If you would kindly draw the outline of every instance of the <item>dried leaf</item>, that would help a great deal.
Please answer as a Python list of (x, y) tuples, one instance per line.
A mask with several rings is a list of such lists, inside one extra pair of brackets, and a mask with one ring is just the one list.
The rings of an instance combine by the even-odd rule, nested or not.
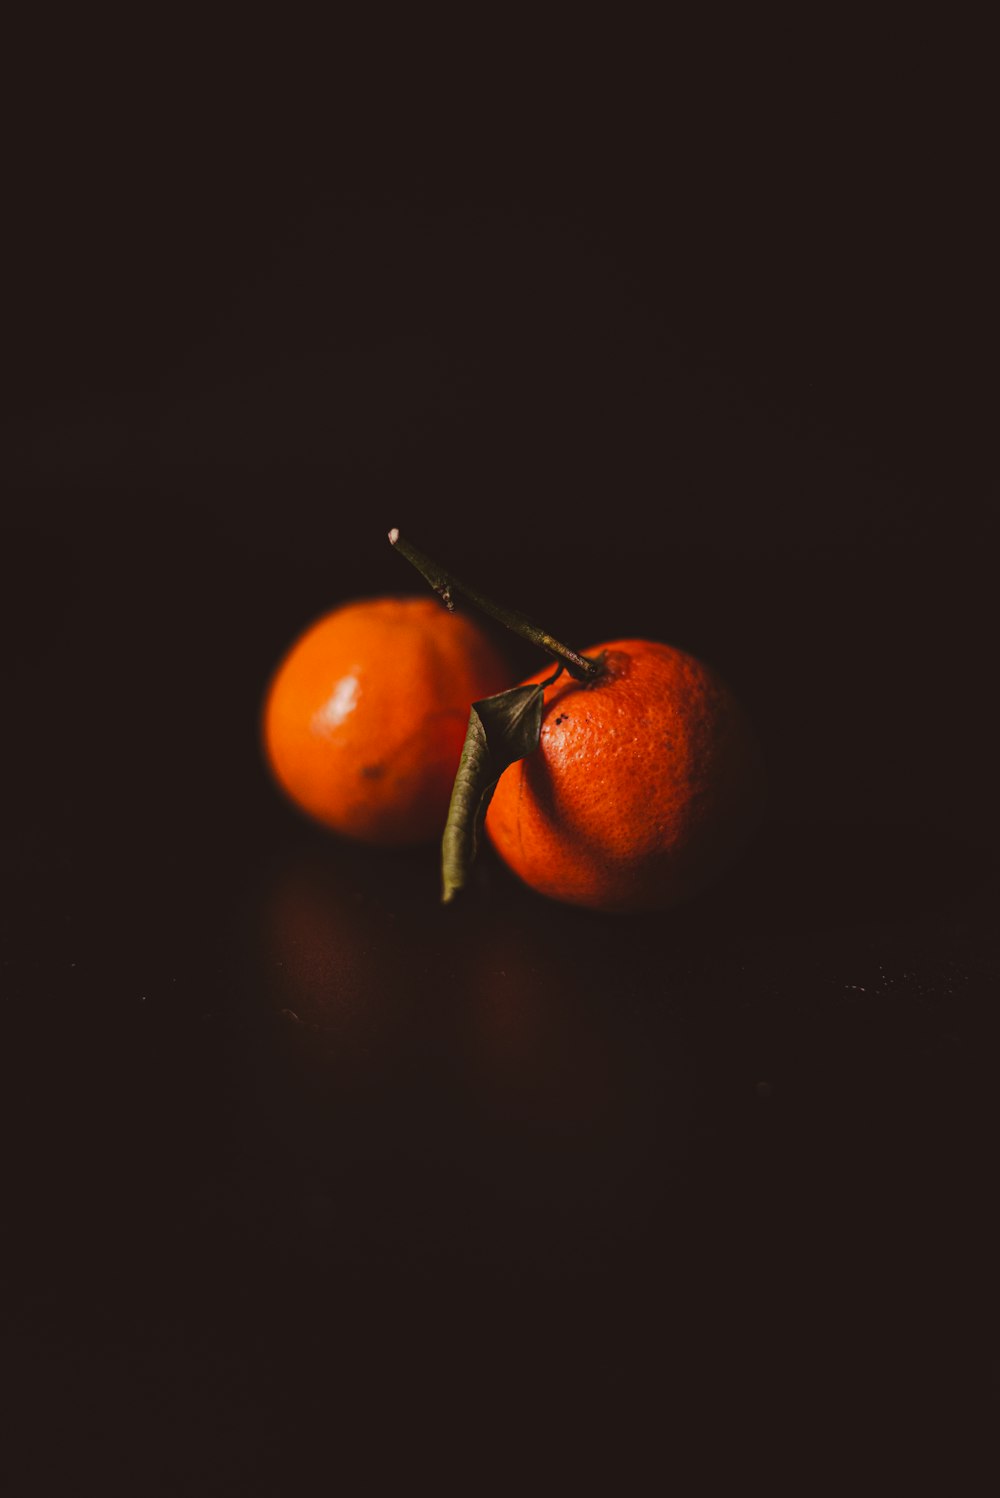
[(473, 703), (461, 758), (453, 789), (442, 845), (443, 900), (448, 903), (466, 883), (477, 852), (483, 822), (496, 785), (505, 769), (537, 748), (540, 738), (544, 684), (516, 687)]

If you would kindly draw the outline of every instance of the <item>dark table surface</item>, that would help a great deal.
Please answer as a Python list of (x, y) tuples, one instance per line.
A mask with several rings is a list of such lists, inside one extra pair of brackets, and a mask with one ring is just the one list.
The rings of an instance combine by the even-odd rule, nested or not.
[[(776, 127), (766, 173), (749, 146), (683, 157), (653, 133), (640, 156), (462, 154), (343, 165), (334, 191), (301, 156), (242, 158), (219, 199), (215, 157), (185, 141), (186, 189), (165, 174), (176, 142), (153, 141), (154, 183), (116, 208), (117, 166), (88, 186), (66, 165), (23, 260), (5, 433), (3, 580), (8, 761), (2, 872), (7, 1410), (25, 1451), (13, 1491), (65, 1492), (67, 1473), (134, 1494), (297, 1492), (303, 1463), (353, 1491), (435, 1473), (475, 1494), (513, 1462), (513, 1490), (575, 1491), (587, 1470), (605, 1491), (639, 1492), (640, 1465), (667, 1481), (684, 1451), (813, 1493), (837, 1461), (955, 1473), (996, 1411), (995, 1222), (998, 807), (992, 727), (995, 523), (978, 510), (996, 478), (981, 420), (978, 201), (962, 177), (904, 153), (885, 196), (882, 154), (834, 135), (807, 148)], [(765, 827), (737, 870), (694, 904), (656, 917), (603, 918), (539, 900), (485, 853), (466, 899), (440, 907), (435, 848), (393, 855), (343, 843), (308, 826), (277, 796), (259, 756), (256, 719), (269, 672), (303, 624), (345, 598), (421, 588), (384, 539), (390, 525), (581, 648), (614, 634), (670, 639), (717, 665), (747, 703), (764, 741), (772, 791)], [(70, 252), (54, 243), (67, 223), (91, 225)], [(541, 664), (514, 641), (514, 675)], [(948, 214), (949, 234), (910, 233)]]

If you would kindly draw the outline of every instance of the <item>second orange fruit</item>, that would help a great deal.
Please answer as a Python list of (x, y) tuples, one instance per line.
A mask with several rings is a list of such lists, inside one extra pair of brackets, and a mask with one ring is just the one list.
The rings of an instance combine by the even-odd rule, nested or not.
[(450, 613), (432, 598), (403, 596), (365, 599), (343, 605), (313, 623), (291, 647), (275, 673), (265, 698), (262, 728), (265, 755), (271, 771), (288, 797), (306, 814), (338, 833), (375, 844), (402, 845), (428, 841), (442, 835), (472, 702), (509, 686), (509, 668), (486, 634), (467, 616)]

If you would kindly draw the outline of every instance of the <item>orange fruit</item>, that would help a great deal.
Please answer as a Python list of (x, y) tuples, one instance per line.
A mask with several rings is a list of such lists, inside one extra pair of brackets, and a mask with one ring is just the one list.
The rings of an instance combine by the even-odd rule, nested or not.
[(383, 597), (349, 602), (315, 621), (294, 643), (278, 667), (266, 693), (261, 724), (265, 758), (281, 789), (304, 813), (338, 833), (372, 843), (392, 845), (414, 844), (441, 836), (473, 701), (509, 686), (509, 672), (499, 651), (472, 619), (449, 612), (430, 597)]
[[(709, 667), (677, 648), (644, 640), (622, 639), (586, 651), (589, 658), (605, 653), (605, 669), (594, 681), (582, 683), (564, 675), (545, 690), (540, 744), (533, 753), (509, 767), (501, 776), (487, 814), (486, 831), (497, 853), (528, 886), (553, 899), (606, 911), (666, 908), (700, 891), (734, 858), (754, 824), (761, 801), (760, 757), (752, 729), (730, 690)], [(551, 666), (530, 679), (536, 682), (551, 674)]]

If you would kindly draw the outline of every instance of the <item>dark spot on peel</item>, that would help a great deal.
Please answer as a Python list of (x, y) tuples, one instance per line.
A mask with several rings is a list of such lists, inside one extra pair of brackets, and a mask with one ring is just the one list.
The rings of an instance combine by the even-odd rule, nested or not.
[(385, 774), (385, 765), (378, 763), (362, 766), (360, 773), (363, 778), (371, 780), (380, 778)]

